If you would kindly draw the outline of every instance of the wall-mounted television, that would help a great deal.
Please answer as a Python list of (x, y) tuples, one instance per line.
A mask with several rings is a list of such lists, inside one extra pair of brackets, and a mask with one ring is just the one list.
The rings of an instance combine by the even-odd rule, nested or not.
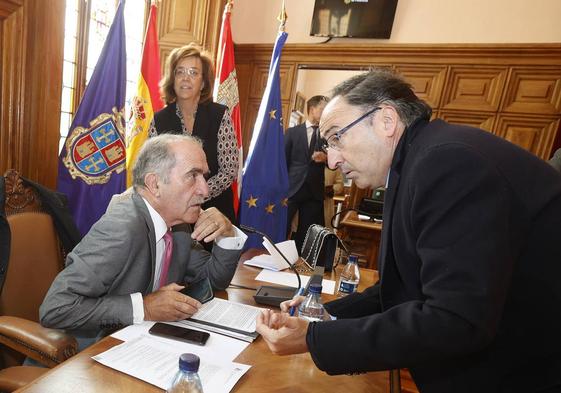
[(397, 5), (397, 0), (315, 0), (315, 4), (310, 35), (314, 36), (337, 37), (370, 38), (389, 38), (391, 33), (394, 18)]

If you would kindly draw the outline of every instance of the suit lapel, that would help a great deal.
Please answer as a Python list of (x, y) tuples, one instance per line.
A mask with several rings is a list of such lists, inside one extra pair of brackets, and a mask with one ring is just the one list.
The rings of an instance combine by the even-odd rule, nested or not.
[(394, 215), (394, 211), (397, 194), (399, 190), (401, 174), (406, 158), (414, 139), (418, 133), (428, 122), (426, 119), (419, 119), (405, 130), (396, 148), (390, 171), (388, 186), (385, 194), (383, 216), (383, 225), (378, 263), (378, 267), (380, 272), (380, 277), (382, 309), (390, 302), (391, 303), (393, 299), (384, 299), (383, 295), (384, 283), (392, 279), (401, 281), (400, 273), (397, 267), (393, 251), (392, 238), (392, 222)]
[(133, 201), (135, 205), (142, 215), (146, 224), (146, 232), (147, 240), (150, 252), (151, 272), (150, 277), (150, 281), (144, 293), (151, 293), (154, 283), (155, 268), (156, 248), (155, 231), (153, 222), (147, 207), (141, 196), (135, 192), (134, 192), (132, 196)]

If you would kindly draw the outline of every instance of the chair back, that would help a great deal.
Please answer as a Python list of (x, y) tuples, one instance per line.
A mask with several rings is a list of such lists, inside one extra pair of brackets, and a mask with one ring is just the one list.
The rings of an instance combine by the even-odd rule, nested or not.
[(17, 172), (9, 169), (4, 175), (5, 187), (5, 212), (11, 235), (6, 275), (0, 294), (0, 315), (14, 316), (38, 322), (39, 318), (38, 309), (56, 275), (62, 270), (64, 263), (60, 243), (51, 216), (46, 212), (38, 195), (34, 189), (25, 185)]

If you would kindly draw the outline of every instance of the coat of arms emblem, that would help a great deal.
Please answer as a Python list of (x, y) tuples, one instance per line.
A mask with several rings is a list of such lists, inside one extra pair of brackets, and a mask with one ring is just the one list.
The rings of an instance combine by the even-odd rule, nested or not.
[(126, 153), (122, 117), (120, 113), (114, 110), (113, 114), (103, 113), (93, 120), (90, 128), (76, 127), (71, 132), (71, 136), (66, 139), (66, 155), (63, 161), (73, 179), (80, 178), (88, 184), (104, 184), (108, 182), (113, 172), (120, 173), (125, 169), (125, 163)]

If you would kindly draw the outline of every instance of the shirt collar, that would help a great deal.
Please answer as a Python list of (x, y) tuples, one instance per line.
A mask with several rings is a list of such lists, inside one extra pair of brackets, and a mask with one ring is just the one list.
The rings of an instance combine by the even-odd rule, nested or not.
[(305, 125), (306, 123), (306, 128), (308, 129), (314, 126), (313, 125), (309, 120), (306, 120)]
[(164, 235), (168, 230), (168, 228), (164, 220), (161, 216), (150, 204), (143, 196), (142, 198), (145, 203), (147, 207), (154, 226), (156, 243), (162, 239)]

